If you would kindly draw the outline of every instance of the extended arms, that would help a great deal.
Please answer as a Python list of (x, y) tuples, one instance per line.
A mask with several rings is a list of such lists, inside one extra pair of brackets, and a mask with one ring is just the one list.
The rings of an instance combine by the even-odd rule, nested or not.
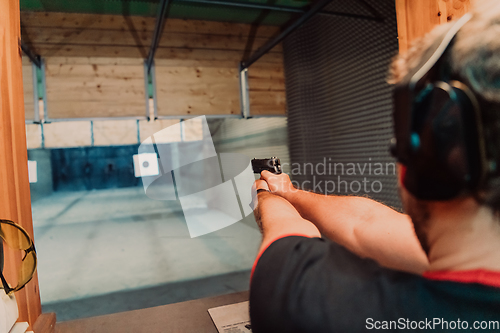
[(409, 217), (373, 200), (364, 197), (346, 196), (327, 196), (295, 189), (286, 174), (276, 175), (263, 171), (261, 179), (266, 181), (271, 191), (285, 199), (294, 207), (303, 219), (310, 221), (319, 229), (323, 235), (340, 244), (362, 257), (367, 257), (375, 260), (385, 267), (416, 273), (421, 273), (427, 269), (428, 265), (427, 257), (420, 244), (413, 229), (413, 225)]

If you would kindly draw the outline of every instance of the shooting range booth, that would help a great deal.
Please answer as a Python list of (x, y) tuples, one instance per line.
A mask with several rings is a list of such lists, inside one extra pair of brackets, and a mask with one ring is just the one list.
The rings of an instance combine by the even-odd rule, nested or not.
[[(252, 158), (280, 157), (284, 171), (303, 187), (313, 191), (340, 194), (359, 194), (362, 179), (368, 181), (368, 196), (394, 207), (400, 207), (393, 159), (387, 148), (392, 134), (392, 87), (386, 82), (389, 60), (435, 26), (459, 17), (470, 9), (470, 0), (352, 0), (88, 0), (2, 0), (0, 4), (0, 219), (12, 220), (27, 230), (37, 248), (38, 270), (31, 281), (16, 294), (20, 322), (27, 322), (34, 333), (62, 332), (218, 332), (206, 310), (218, 306), (247, 301), (250, 272), (261, 238), (252, 213), (233, 225), (209, 235), (190, 238), (178, 202), (154, 201), (145, 196), (142, 181), (134, 172), (134, 158), (141, 144), (166, 128), (171, 129), (159, 144), (172, 148), (210, 136), (217, 152), (243, 154)], [(5, 256), (3, 271), (5, 276), (16, 276), (22, 255)], [(333, 163), (354, 164), (355, 172), (336, 170)], [(357, 168), (381, 164), (383, 173), (378, 174)], [(324, 183), (339, 180), (332, 192)], [(200, 182), (195, 174), (190, 181)]]

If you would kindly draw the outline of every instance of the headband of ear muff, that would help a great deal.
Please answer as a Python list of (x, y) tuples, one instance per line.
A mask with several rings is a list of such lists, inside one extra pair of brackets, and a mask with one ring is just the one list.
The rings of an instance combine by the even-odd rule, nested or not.
[(408, 191), (418, 198), (424, 200), (448, 200), (462, 193), (475, 189), (484, 177), (485, 156), (480, 117), (479, 105), (473, 93), (464, 83), (452, 79), (446, 64), (447, 51), (458, 31), (471, 18), (470, 14), (466, 14), (441, 35), (425, 53), (420, 63), (394, 88), (394, 108), (395, 144), (391, 151), (406, 168), (403, 184)]

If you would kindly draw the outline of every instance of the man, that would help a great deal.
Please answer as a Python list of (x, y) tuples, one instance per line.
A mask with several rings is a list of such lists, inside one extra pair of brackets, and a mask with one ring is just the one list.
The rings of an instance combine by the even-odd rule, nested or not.
[(439, 27), (419, 42), (405, 55), (399, 56), (392, 65), (392, 83), (398, 84), (395, 93), (396, 154), (400, 163), (398, 175), (401, 197), (406, 215), (367, 198), (359, 197), (326, 196), (294, 189), (287, 174), (277, 175), (264, 171), (255, 185), (258, 204), (255, 214), (263, 235), (262, 245), (252, 273), (250, 293), (250, 311), (253, 332), (355, 332), (373, 329), (409, 330), (414, 329), (432, 329), (443, 331), (462, 329), (500, 331), (500, 190), (498, 186), (500, 157), (500, 6), (497, 1), (487, 1), (458, 22)]

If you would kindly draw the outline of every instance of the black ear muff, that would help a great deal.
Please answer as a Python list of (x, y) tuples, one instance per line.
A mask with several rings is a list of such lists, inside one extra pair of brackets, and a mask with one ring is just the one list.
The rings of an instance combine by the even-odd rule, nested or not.
[(438, 37), (424, 53), (420, 61), (394, 88), (394, 121), (395, 139), (390, 151), (406, 169), (402, 184), (416, 197), (423, 200), (448, 200), (462, 193), (470, 192), (480, 187), (488, 172), (483, 133), (481, 123), (479, 105), (473, 92), (464, 84), (458, 81), (451, 80), (453, 73), (448, 63), (448, 50), (458, 32), (471, 18), (471, 14), (465, 14)]
[(416, 96), (411, 113), (407, 170), (403, 183), (408, 190), (418, 198), (428, 200), (447, 200), (459, 195), (462, 191), (475, 187), (480, 176), (481, 165), (478, 140), (476, 111), (467, 93), (458, 87), (446, 82), (439, 81), (428, 85)]

